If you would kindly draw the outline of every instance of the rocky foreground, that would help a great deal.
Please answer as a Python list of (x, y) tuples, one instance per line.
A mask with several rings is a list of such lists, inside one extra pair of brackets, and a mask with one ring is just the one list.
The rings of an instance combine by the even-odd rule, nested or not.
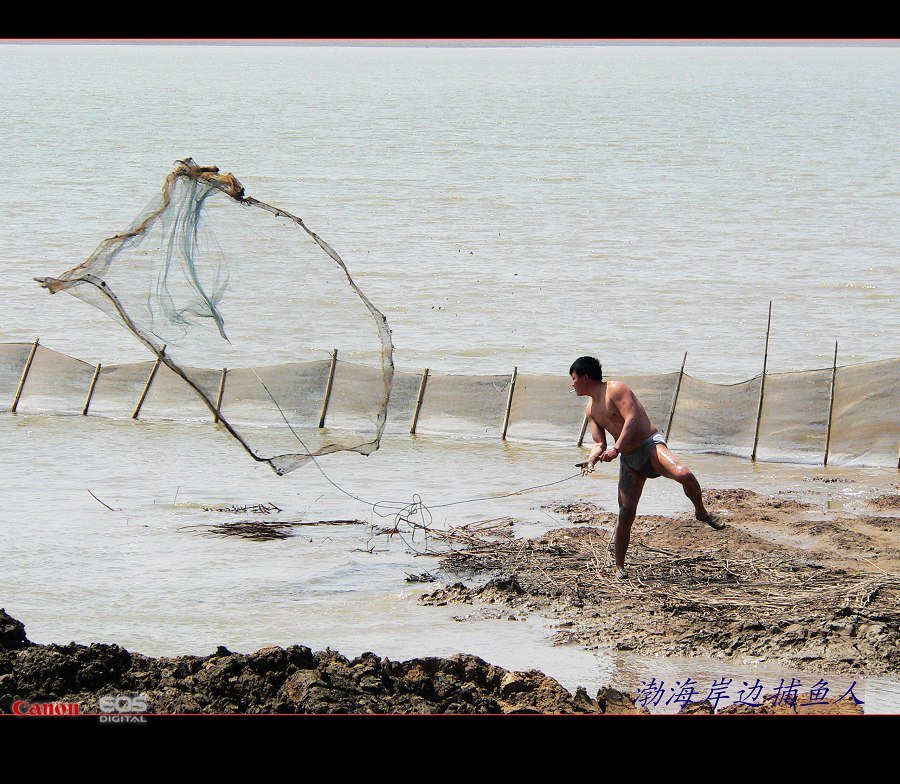
[[(0, 608), (0, 712), (12, 713), (14, 704), (52, 702), (79, 703), (79, 714), (100, 713), (100, 700), (111, 695), (144, 695), (148, 713), (166, 714), (291, 713), (504, 714), (521, 713), (586, 714), (647, 714), (647, 709), (635, 707), (631, 695), (603, 687), (593, 698), (581, 687), (573, 695), (553, 679), (537, 671), (511, 672), (470, 655), (460, 654), (446, 658), (427, 657), (397, 663), (368, 652), (351, 660), (332, 650), (315, 652), (304, 646), (268, 647), (251, 654), (233, 653), (221, 647), (211, 656), (148, 657), (113, 644), (38, 645), (27, 640), (24, 625)], [(857, 705), (848, 702), (797, 708), (788, 705), (730, 706), (721, 713), (862, 713)], [(685, 706), (684, 713), (713, 713), (710, 703), (695, 703)]]

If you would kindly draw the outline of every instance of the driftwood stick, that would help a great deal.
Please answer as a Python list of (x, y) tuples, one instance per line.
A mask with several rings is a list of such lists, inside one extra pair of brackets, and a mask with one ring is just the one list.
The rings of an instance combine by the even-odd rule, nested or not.
[(226, 378), (228, 370), (227, 368), (223, 368), (221, 374), (220, 382), (217, 397), (215, 408), (216, 412), (214, 416), (214, 424), (217, 424), (219, 420), (219, 413), (221, 410), (221, 405), (224, 392)]
[(429, 368), (425, 368), (422, 377), (419, 388), (410, 430), (410, 434), (415, 434), (418, 420), (423, 401), (429, 373)]
[(768, 350), (771, 325), (772, 309), (772, 301), (770, 301), (769, 306), (767, 328), (760, 390), (753, 447), (750, 459), (755, 462), (756, 458), (762, 410), (763, 406), (765, 384)]
[[(138, 419), (140, 412), (160, 365), (162, 360), (160, 356), (157, 356), (153, 366), (132, 416), (134, 420)], [(161, 352), (161, 355), (165, 355), (166, 346), (164, 345)]]
[(338, 351), (335, 347), (332, 352), (330, 368), (326, 385), (326, 389), (318, 425), (319, 428), (324, 428), (327, 411), (329, 404), (333, 386)]
[(87, 415), (97, 382), (99, 378), (102, 365), (98, 363), (95, 368), (90, 384), (86, 399), (82, 411), (82, 415), (86, 416)]
[(96, 500), (102, 505), (111, 511), (115, 511), (115, 510), (96, 496), (93, 492), (88, 489), (88, 493)]
[(681, 366), (675, 392), (673, 399), (665, 435), (666, 442), (668, 442), (676, 408), (681, 385), (684, 374), (684, 369), (686, 362), (687, 352), (685, 352)]
[(39, 344), (39, 339), (36, 338), (32, 346), (17, 387), (14, 400), (11, 407), (11, 412), (15, 413), (29, 372)]
[(827, 466), (830, 449), (830, 444), (832, 428), (834, 400), (835, 398), (835, 389), (837, 362), (838, 344), (836, 340), (835, 345), (830, 392), (830, 399), (828, 421), (827, 425), (826, 444), (823, 465)]
[(578, 447), (582, 447), (589, 422), (589, 418), (586, 413), (583, 420), (577, 444)]
[(505, 441), (507, 432), (510, 416), (517, 374), (517, 367), (514, 368), (511, 378), (503, 425), (501, 435), (501, 439)]

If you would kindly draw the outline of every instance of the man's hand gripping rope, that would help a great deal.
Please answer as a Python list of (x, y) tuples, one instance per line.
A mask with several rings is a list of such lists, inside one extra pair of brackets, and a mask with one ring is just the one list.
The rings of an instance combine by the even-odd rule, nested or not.
[(576, 463), (576, 467), (582, 468), (582, 476), (586, 476), (594, 471), (595, 464), (598, 462), (610, 462), (619, 456), (619, 450), (614, 446), (607, 448), (599, 446), (593, 448), (587, 461)]

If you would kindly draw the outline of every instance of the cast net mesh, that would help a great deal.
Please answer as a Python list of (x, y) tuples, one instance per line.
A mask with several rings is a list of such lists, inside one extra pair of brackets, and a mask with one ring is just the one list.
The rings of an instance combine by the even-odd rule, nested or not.
[[(185, 160), (166, 178), (162, 193), (127, 231), (105, 240), (89, 259), (55, 278), (37, 279), (52, 293), (64, 290), (96, 306), (123, 325), (157, 357), (161, 365), (144, 402), (148, 412), (162, 418), (182, 418), (192, 409), (199, 416), (218, 415), (219, 422), (256, 460), (266, 462), (280, 475), (296, 469), (312, 457), (346, 449), (367, 455), (378, 448), (385, 424), (393, 376), (392, 343), (386, 319), (358, 288), (338, 254), (295, 216), (246, 195), (234, 176)], [(90, 412), (120, 417), (133, 413), (125, 402), (138, 398), (152, 369), (152, 362), (101, 368)], [(368, 364), (364, 388), (354, 391), (353, 380), (342, 384), (335, 411), (342, 427), (318, 427), (332, 349)], [(341, 365), (336, 374), (351, 374), (351, 365)], [(283, 362), (276, 373), (271, 366)], [(349, 396), (349, 407), (340, 403)]]
[[(126, 419), (140, 406), (141, 418), (208, 421), (214, 417), (256, 459), (283, 475), (316, 456), (347, 449), (367, 455), (377, 449), (389, 418), (392, 433), (408, 432), (416, 418), (416, 433), (490, 439), (501, 434), (512, 374), (469, 376), (431, 372), (423, 385), (421, 372), (394, 372), (391, 337), (385, 318), (357, 287), (337, 253), (295, 216), (247, 196), (235, 177), (186, 159), (166, 178), (162, 193), (126, 231), (103, 242), (89, 259), (55, 278), (38, 279), (50, 292), (66, 291), (98, 307), (131, 332), (152, 353), (149, 361), (94, 367), (38, 344), (29, 366), (30, 343), (0, 344), (0, 396), (22, 412), (81, 414), (89, 397), (91, 414)], [(761, 459), (820, 463), (825, 458), (836, 464), (896, 465), (900, 421), (900, 359), (844, 367), (767, 375), (758, 427), (757, 454)], [(707, 383), (679, 372), (624, 377), (663, 433), (679, 390), (668, 442), (673, 448), (751, 456), (756, 430), (762, 377), (731, 385)], [(507, 432), (510, 439), (574, 443), (581, 428), (585, 403), (571, 394), (569, 378), (519, 374), (513, 392)], [(331, 389), (326, 418), (321, 420), (326, 388)]]

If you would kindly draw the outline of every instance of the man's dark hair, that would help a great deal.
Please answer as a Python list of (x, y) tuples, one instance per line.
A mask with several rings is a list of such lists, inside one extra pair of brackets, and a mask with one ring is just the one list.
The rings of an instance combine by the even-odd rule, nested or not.
[(588, 356), (581, 356), (570, 366), (569, 374), (574, 373), (579, 376), (586, 375), (593, 380), (600, 382), (602, 379), (602, 366), (596, 358)]

